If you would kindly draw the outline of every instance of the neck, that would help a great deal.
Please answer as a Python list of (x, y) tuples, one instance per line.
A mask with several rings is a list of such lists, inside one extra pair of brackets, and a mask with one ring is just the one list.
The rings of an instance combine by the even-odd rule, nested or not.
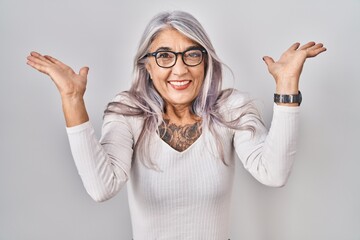
[(190, 110), (191, 106), (189, 105), (175, 105), (167, 104), (166, 107), (164, 115), (164, 119), (169, 120), (169, 122), (178, 125), (192, 124), (201, 120), (201, 118), (193, 114)]

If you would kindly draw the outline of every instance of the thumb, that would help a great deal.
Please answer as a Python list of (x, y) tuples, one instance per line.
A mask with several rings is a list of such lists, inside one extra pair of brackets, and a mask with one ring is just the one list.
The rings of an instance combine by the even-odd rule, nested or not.
[(263, 60), (269, 68), (269, 65), (273, 64), (274, 62), (273, 58), (272, 58), (268, 56), (264, 56), (263, 59)]
[(79, 74), (80, 75), (84, 77), (87, 77), (89, 71), (89, 67), (84, 67), (80, 69)]

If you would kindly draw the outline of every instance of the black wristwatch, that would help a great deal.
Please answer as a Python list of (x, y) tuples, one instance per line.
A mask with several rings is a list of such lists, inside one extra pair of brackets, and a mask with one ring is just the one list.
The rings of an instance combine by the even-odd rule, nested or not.
[(299, 90), (298, 94), (289, 95), (279, 94), (275, 93), (274, 96), (274, 102), (277, 103), (298, 103), (299, 107), (302, 101), (302, 95), (300, 91)]

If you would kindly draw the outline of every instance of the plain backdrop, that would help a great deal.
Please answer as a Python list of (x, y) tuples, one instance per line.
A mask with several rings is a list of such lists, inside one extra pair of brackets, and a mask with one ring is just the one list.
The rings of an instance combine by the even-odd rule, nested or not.
[(329, 1), (321, 0), (293, 0), (251, 1), (232, 0), (212, 1), (177, 0), (126, 1), (104, 0), (100, 1), (70, 0), (0, 0), (0, 226), (0, 240), (44, 239), (109, 240), (131, 239), (132, 233), (126, 189), (122, 190), (115, 198), (103, 203), (96, 203), (86, 194), (76, 170), (69, 148), (59, 95), (55, 87), (49, 78), (26, 65), (26, 57), (32, 49), (59, 58), (77, 71), (84, 65), (90, 66), (88, 85), (85, 100), (90, 117), (99, 137), (101, 129), (103, 110), (116, 93), (128, 89), (131, 81), (132, 63), (142, 31), (152, 16), (162, 10), (185, 10), (197, 17), (207, 31), (220, 57), (234, 71), (234, 79), (227, 72), (224, 87), (233, 87), (249, 92), (257, 99), (267, 126), (270, 126), (275, 85), (262, 59), (265, 54), (278, 59), (281, 53), (296, 41), (303, 43), (310, 41), (323, 42), (329, 50), (314, 59), (307, 60), (301, 79), (300, 87), (304, 98), (301, 108), (301, 127), (297, 158), (288, 184), (282, 188), (271, 188), (263, 186), (251, 177), (238, 161), (232, 205), (231, 240), (246, 240), (360, 240), (360, 211), (359, 104), (360, 80), (358, 75), (360, 51), (360, 0)]

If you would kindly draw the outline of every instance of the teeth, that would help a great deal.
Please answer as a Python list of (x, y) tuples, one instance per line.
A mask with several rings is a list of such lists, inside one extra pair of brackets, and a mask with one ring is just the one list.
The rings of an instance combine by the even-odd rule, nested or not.
[(172, 82), (168, 82), (171, 84), (177, 86), (182, 86), (187, 84), (191, 81), (174, 81)]

